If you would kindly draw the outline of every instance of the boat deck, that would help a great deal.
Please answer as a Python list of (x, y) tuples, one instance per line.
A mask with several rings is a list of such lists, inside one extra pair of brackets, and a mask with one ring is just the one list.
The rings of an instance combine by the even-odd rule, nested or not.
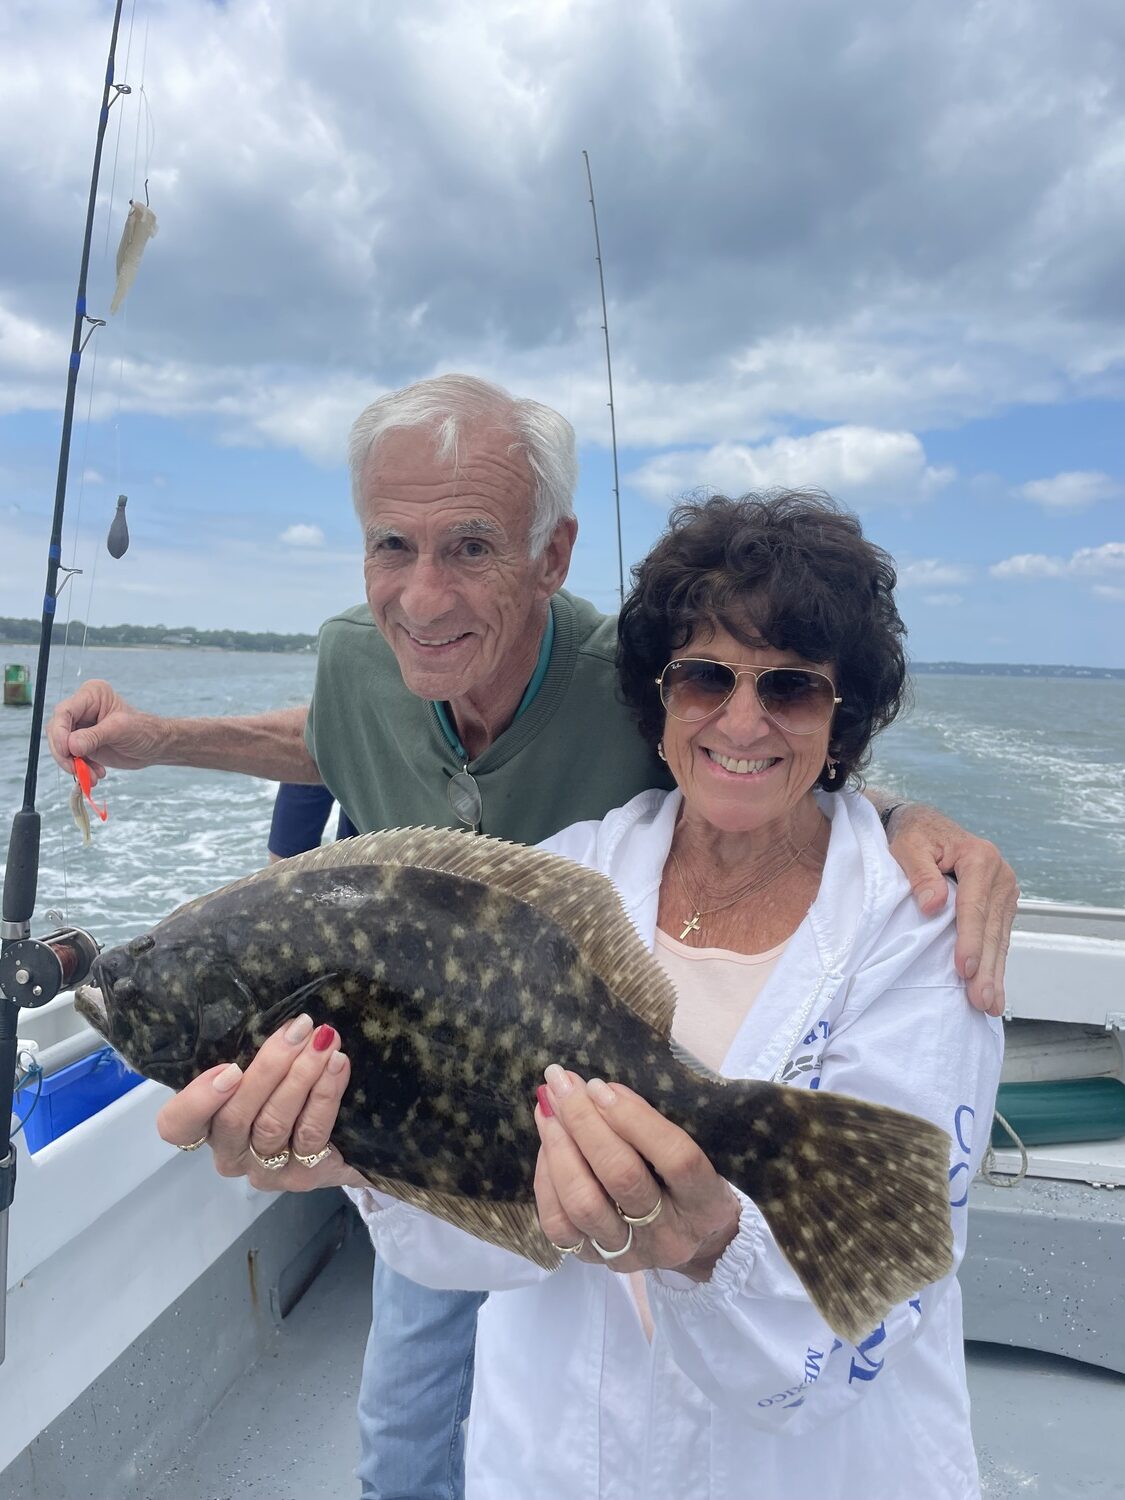
[(215, 1407), (181, 1457), (161, 1482), (122, 1496), (118, 1500), (306, 1500), (347, 1500), (360, 1494), (354, 1474), (358, 1450), (355, 1402), (369, 1322), (372, 1251), (366, 1236), (357, 1231), (346, 1242), (279, 1328), (273, 1344)]
[[(273, 1346), (223, 1398), (163, 1482), (120, 1496), (118, 1500), (343, 1500), (360, 1492), (353, 1476), (356, 1457), (355, 1393), (366, 1334), (366, 1318), (354, 1315), (370, 1282), (371, 1253), (361, 1234), (352, 1235), (286, 1320)], [(1125, 1405), (1125, 1376), (1051, 1356), (983, 1344), (969, 1345), (969, 1376), (984, 1497), (993, 1500), (1118, 1500), (1125, 1492), (1125, 1471), (1118, 1437)]]
[[(355, 1400), (368, 1322), (372, 1249), (337, 1194), (264, 1195), (214, 1174), (206, 1160), (167, 1149), (152, 1127), (162, 1091), (146, 1083), (22, 1163), (9, 1268), (9, 1358), (0, 1369), (0, 1500), (346, 1500), (358, 1496)], [(969, 1332), (968, 1369), (983, 1496), (994, 1500), (1125, 1500), (1125, 1340), (1120, 1313), (1125, 1286), (1125, 1140), (1030, 1148), (1027, 1179), (1011, 1188), (974, 1183), (969, 1250), (960, 1272)], [(1118, 1036), (1125, 969), (1125, 913), (1024, 906), (1011, 956), (1013, 1012), (1020, 1021), (1060, 1022)], [(53, 1003), (32, 1017), (40, 1046), (66, 1045), (65, 1014)], [(998, 1167), (1015, 1172), (1014, 1153), (998, 1152)]]

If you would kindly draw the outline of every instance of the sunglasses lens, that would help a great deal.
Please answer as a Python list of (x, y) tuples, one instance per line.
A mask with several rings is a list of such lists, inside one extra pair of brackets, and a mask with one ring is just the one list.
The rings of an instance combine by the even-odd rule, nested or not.
[(762, 673), (757, 682), (758, 697), (763, 709), (781, 727), (800, 733), (818, 729), (830, 720), (834, 708), (835, 690), (830, 680), (821, 673), (789, 668), (772, 668)]
[(483, 810), (482, 800), (479, 788), (472, 775), (465, 771), (459, 771), (450, 777), (447, 787), (447, 797), (453, 811), (460, 821), (474, 832), (479, 831)]
[[(835, 688), (830, 679), (819, 672), (795, 668), (770, 668), (757, 675), (756, 687), (761, 708), (782, 728), (797, 733), (812, 732), (831, 721), (835, 705)], [(721, 662), (688, 658), (670, 662), (662, 674), (660, 692), (663, 706), (671, 716), (686, 722), (701, 720), (717, 712), (732, 695), (737, 679), (735, 669)]]
[(699, 659), (683, 659), (669, 663), (661, 679), (661, 698), (665, 708), (672, 716), (688, 722), (704, 718), (716, 712), (732, 693), (736, 680), (734, 672), (722, 663)]

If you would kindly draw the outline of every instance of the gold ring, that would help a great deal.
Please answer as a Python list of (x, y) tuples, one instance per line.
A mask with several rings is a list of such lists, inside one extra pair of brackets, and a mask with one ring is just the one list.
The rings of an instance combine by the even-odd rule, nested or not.
[(625, 1255), (633, 1246), (633, 1227), (630, 1223), (628, 1227), (628, 1236), (624, 1245), (617, 1250), (607, 1250), (591, 1235), (590, 1244), (603, 1261), (610, 1261)]
[(561, 1246), (552, 1241), (548, 1242), (563, 1256), (580, 1253), (585, 1246), (585, 1238), (579, 1240), (578, 1245), (568, 1246)]
[(252, 1144), (248, 1140), (248, 1148), (252, 1157), (259, 1166), (268, 1171), (278, 1171), (284, 1168), (289, 1162), (291, 1153), (288, 1147), (284, 1148), (279, 1154), (263, 1157), (258, 1154)]
[(206, 1143), (208, 1139), (208, 1135), (206, 1134), (194, 1142), (184, 1145), (176, 1144), (176, 1149), (186, 1152), (194, 1151), (198, 1149)]
[(661, 1212), (664, 1204), (663, 1195), (658, 1195), (657, 1202), (651, 1211), (640, 1217), (630, 1217), (617, 1203), (615, 1206), (620, 1217), (626, 1224), (632, 1227), (645, 1227), (654, 1222)]
[(321, 1150), (311, 1155), (303, 1155), (293, 1150), (292, 1155), (294, 1159), (310, 1169), (315, 1167), (329, 1156), (333, 1150), (331, 1142)]

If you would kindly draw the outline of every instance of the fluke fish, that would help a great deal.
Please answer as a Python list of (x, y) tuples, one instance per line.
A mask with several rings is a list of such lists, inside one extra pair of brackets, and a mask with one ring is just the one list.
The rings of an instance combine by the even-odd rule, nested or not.
[(852, 1342), (869, 1332), (895, 1304), (949, 1271), (948, 1137), (928, 1121), (848, 1097), (754, 1081), (722, 1080), (679, 1050), (670, 1038), (676, 992), (635, 932), (610, 881), (558, 856), (464, 833), (418, 829), (362, 835), (285, 861), (181, 907), (149, 933), (101, 957), (78, 1007), (137, 1070), (177, 1089), (220, 1060), (247, 1064), (260, 1044), (288, 1019), (308, 1009), (338, 1029), (353, 1067), (332, 1140), (347, 1161), (381, 1189), (552, 1269), (560, 1259), (538, 1225), (532, 1182), (539, 1143), (533, 1117), (536, 1089), (549, 1062), (628, 1085), (696, 1139), (719, 1173), (753, 1199), (813, 1301), (833, 1329)]

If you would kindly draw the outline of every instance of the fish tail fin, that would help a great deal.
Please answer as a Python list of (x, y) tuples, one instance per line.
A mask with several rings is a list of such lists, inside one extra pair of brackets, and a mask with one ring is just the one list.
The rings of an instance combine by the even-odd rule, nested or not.
[[(948, 1181), (950, 1140), (942, 1129), (914, 1115), (833, 1092), (756, 1083), (742, 1111), (727, 1093), (724, 1163), (712, 1156), (717, 1169), (756, 1202), (779, 1246), (829, 1326), (853, 1344), (879, 1325), (892, 1307), (948, 1273), (954, 1263)], [(754, 1114), (738, 1148), (730, 1150), (737, 1117), (744, 1119), (746, 1106)]]

